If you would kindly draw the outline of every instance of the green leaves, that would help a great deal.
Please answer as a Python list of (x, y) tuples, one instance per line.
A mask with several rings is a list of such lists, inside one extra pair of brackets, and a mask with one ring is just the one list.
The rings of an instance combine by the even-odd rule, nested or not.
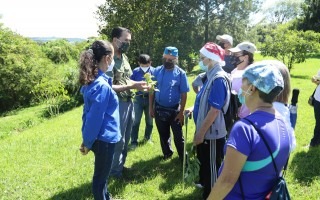
[(188, 160), (186, 160), (187, 166), (186, 171), (184, 176), (186, 183), (191, 185), (192, 184), (196, 181), (198, 181), (199, 176), (200, 164), (199, 160), (197, 159), (196, 154), (195, 147), (193, 146), (192, 145), (190, 153), (188, 155)]

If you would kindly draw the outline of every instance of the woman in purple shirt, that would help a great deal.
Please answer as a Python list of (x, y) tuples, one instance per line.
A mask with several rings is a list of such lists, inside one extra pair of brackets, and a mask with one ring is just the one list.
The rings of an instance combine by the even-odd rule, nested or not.
[[(250, 124), (248, 120), (254, 123), (264, 136), (273, 154), (279, 172), (281, 170), (289, 157), (290, 143), (290, 136), (283, 118), (273, 107), (272, 103), (276, 97), (282, 90), (284, 86), (282, 75), (277, 68), (269, 64), (258, 62), (249, 66), (243, 74), (242, 85), (238, 95), (240, 102), (246, 105), (250, 110), (251, 114), (245, 118), (237, 122), (232, 129), (225, 147), (225, 160), (219, 171), (219, 177), (216, 183), (212, 189), (208, 199), (242, 199), (242, 193), (245, 199), (265, 199), (266, 195), (270, 192), (279, 175), (275, 171), (270, 154), (265, 144), (254, 127)], [(243, 194), (241, 191), (239, 181), (239, 176), (241, 179)]]

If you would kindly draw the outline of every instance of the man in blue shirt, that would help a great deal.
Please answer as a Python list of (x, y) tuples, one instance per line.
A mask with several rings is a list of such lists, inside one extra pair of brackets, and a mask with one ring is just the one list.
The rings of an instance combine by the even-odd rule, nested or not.
[[(153, 127), (153, 120), (149, 114), (149, 92), (138, 91), (135, 95), (134, 102), (134, 107), (135, 117), (132, 129), (131, 136), (131, 147), (133, 148), (137, 147), (138, 143), (138, 138), (139, 128), (141, 120), (142, 115), (144, 112), (145, 118), (145, 124), (146, 124), (144, 137), (144, 141), (151, 141), (151, 135)], [(149, 55), (145, 54), (141, 54), (139, 57), (139, 61), (138, 62), (140, 66), (134, 69), (132, 74), (130, 78), (135, 81), (140, 81), (145, 80), (144, 75), (147, 73), (153, 75), (154, 69), (151, 65), (151, 60)]]
[(178, 49), (175, 47), (166, 47), (163, 56), (163, 65), (157, 67), (154, 72), (154, 78), (157, 83), (157, 90), (153, 93), (149, 93), (149, 108), (151, 117), (154, 117), (160, 137), (161, 146), (164, 160), (171, 158), (173, 154), (173, 150), (171, 146), (170, 127), (173, 133), (175, 145), (181, 161), (183, 160), (183, 156), (184, 140), (182, 130), (184, 115), (183, 115), (187, 98), (187, 93), (189, 90), (189, 86), (186, 74), (182, 69), (177, 66), (178, 60)]

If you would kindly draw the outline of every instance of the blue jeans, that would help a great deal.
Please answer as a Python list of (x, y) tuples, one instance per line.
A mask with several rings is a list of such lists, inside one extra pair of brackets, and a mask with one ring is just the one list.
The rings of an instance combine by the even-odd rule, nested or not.
[(134, 106), (135, 118), (134, 123), (132, 128), (131, 137), (131, 144), (138, 144), (138, 136), (140, 124), (142, 116), (143, 112), (145, 116), (145, 122), (146, 126), (145, 131), (144, 138), (147, 140), (151, 139), (151, 135), (153, 127), (153, 119), (150, 117), (149, 112), (149, 100), (148, 96), (144, 96), (140, 95), (141, 96), (136, 96), (134, 102)]
[(134, 119), (134, 113), (133, 102), (131, 101), (119, 101), (119, 105), (120, 123), (121, 138), (119, 142), (115, 145), (114, 159), (113, 161), (111, 170), (110, 175), (113, 176), (117, 177), (121, 177), (122, 175), (123, 168), (126, 160), (128, 148), (128, 144), (130, 139), (130, 136)]
[(95, 157), (94, 168), (94, 173), (93, 177), (92, 186), (93, 195), (95, 200), (108, 200), (110, 199), (109, 194), (107, 188), (107, 183), (113, 159), (114, 153), (115, 143), (109, 143), (98, 140), (96, 140), (93, 145), (91, 149), (91, 151), (93, 151)]

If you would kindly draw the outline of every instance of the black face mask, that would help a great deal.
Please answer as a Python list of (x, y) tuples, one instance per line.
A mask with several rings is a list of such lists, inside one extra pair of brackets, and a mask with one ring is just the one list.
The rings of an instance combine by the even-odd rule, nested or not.
[(175, 62), (173, 61), (167, 61), (167, 60), (163, 58), (162, 60), (163, 64), (163, 65), (166, 69), (170, 69), (174, 68)]
[(121, 44), (119, 48), (119, 49), (122, 53), (126, 53), (128, 51), (130, 44), (126, 42), (121, 42)]
[(239, 57), (241, 56), (236, 57), (238, 56), (232, 56), (231, 60), (231, 64), (235, 67), (236, 67), (243, 62), (245, 62), (243, 60), (241, 61)]
[(218, 45), (222, 47), (221, 48), (225, 49), (225, 45), (224, 47), (225, 43), (223, 42), (219, 42)]

